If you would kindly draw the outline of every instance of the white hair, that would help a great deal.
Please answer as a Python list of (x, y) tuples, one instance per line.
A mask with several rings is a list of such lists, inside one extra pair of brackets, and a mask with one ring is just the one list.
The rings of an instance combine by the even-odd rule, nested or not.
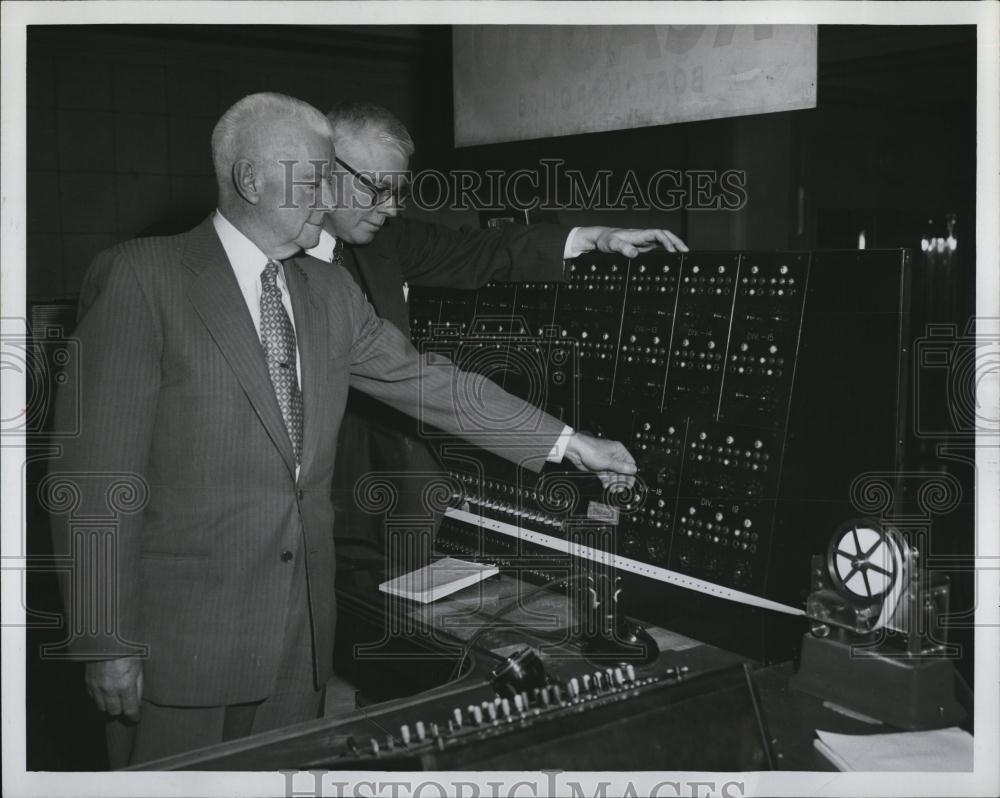
[(306, 129), (311, 129), (324, 135), (331, 135), (331, 128), (324, 115), (308, 103), (290, 96), (277, 93), (257, 93), (243, 97), (223, 113), (213, 130), (211, 141), (213, 163), (217, 182), (221, 188), (229, 184), (233, 163), (240, 158), (248, 156), (256, 138), (263, 128), (278, 123), (298, 122)]
[(336, 103), (326, 115), (333, 130), (335, 143), (344, 139), (352, 137), (366, 131), (372, 131), (378, 138), (399, 148), (405, 157), (411, 157), (415, 149), (413, 140), (404, 124), (389, 110), (376, 104), (362, 101)]

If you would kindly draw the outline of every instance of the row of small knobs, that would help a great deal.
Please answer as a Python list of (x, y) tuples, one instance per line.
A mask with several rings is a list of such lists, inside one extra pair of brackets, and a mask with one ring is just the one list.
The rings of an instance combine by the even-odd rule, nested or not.
[[(552, 707), (576, 703), (586, 698), (633, 687), (654, 681), (653, 677), (639, 679), (631, 663), (571, 678), (564, 687), (558, 684), (534, 689), (530, 695), (526, 690), (515, 694), (512, 699), (498, 697), (480, 704), (469, 704), (464, 712), (459, 706), (453, 709), (447, 724), (448, 733), (453, 734), (465, 727), (478, 727), (514, 721), (516, 717), (523, 718), (530, 713), (535, 714)], [(444, 749), (444, 739), (438, 724), (417, 721), (412, 730), (409, 724), (401, 724), (399, 740), (405, 748), (413, 742), (424, 743), (429, 737), (439, 749)], [(667, 668), (666, 678), (680, 680), (688, 671), (687, 665), (675, 668)], [(370, 738), (370, 752), (378, 757), (384, 748), (376, 738)], [(393, 751), (397, 742), (391, 733), (385, 739), (385, 751)], [(349, 739), (347, 745), (353, 754), (359, 754), (355, 741)]]
[(563, 524), (561, 519), (536, 512), (522, 509), (507, 503), (491, 499), (483, 499), (470, 495), (465, 498), (471, 504), (475, 504), (522, 518), (541, 524), (559, 527)]

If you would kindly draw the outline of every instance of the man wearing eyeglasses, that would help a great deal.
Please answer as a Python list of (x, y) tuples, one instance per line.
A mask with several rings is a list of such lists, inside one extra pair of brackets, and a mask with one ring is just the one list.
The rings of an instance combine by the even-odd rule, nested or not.
[[(409, 286), (475, 289), (490, 281), (563, 281), (563, 260), (594, 250), (634, 257), (641, 251), (661, 246), (669, 251), (687, 251), (685, 244), (670, 231), (548, 225), (510, 225), (494, 230), (464, 229), (460, 230), (399, 217), (400, 192), (406, 189), (406, 171), (415, 146), (405, 126), (388, 110), (370, 103), (338, 103), (327, 115), (333, 127), (339, 171), (333, 177), (339, 196), (334, 210), (327, 212), (319, 245), (307, 252), (315, 258), (344, 265), (363, 290), (378, 314), (407, 334), (411, 326), (407, 302)], [(365, 512), (355, 500), (355, 486), (367, 473), (406, 474), (440, 472), (443, 468), (415, 432), (415, 423), (383, 405), (352, 395), (342, 424), (333, 496), (340, 516), (336, 529), (339, 536), (366, 539), (381, 545), (384, 539), (384, 518)], [(408, 480), (409, 490), (397, 482), (400, 492), (393, 512), (416, 517), (426, 516), (421, 490)]]

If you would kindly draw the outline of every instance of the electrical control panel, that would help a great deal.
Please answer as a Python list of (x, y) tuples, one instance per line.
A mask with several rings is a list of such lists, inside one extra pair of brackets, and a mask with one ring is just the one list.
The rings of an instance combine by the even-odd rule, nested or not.
[[(411, 290), (411, 333), (419, 348), (434, 349), (457, 335), (467, 351), (490, 350), (489, 375), (506, 389), (547, 409), (575, 428), (624, 442), (639, 466), (637, 490), (617, 499), (602, 493), (593, 478), (551, 468), (538, 477), (483, 457), (476, 469), (445, 462), (465, 491), (455, 502), (500, 525), (480, 525), (479, 548), (505, 549), (507, 562), (553, 553), (575, 521), (603, 521), (613, 529), (615, 564), (645, 576), (639, 590), (645, 610), (663, 604), (656, 579), (683, 576), (706, 593), (758, 597), (801, 608), (809, 584), (809, 557), (824, 546), (831, 528), (850, 513), (850, 484), (862, 472), (900, 467), (899, 426), (904, 422), (899, 387), (904, 382), (909, 254), (904, 251), (853, 252), (650, 252), (633, 259), (595, 253), (567, 261), (561, 283), (490, 284), (476, 292)], [(459, 522), (444, 526), (438, 545), (444, 550), (469, 552), (457, 544)], [(474, 357), (462, 356), (458, 365), (481, 371)], [(509, 527), (538, 532), (509, 540)], [(675, 608), (687, 600), (670, 593)], [(880, 424), (879, 434), (872, 435), (868, 423)]]

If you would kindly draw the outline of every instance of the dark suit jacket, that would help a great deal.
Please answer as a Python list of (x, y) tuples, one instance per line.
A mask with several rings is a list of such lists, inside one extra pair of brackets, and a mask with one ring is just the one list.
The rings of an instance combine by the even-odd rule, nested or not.
[[(338, 433), (350, 385), (401, 411), (422, 412), (429, 424), (464, 436), (513, 460), (524, 458), (540, 469), (562, 426), (542, 413), (519, 430), (527, 434), (505, 435), (500, 425), (480, 420), (472, 433), (467, 408), (453, 397), (475, 395), (476, 388), (449, 364), (419, 359), (405, 335), (377, 316), (345, 271), (306, 257), (286, 263), (285, 273), (294, 313), (301, 366), (305, 424), (301, 471), (296, 482), (293, 454), (268, 375), (263, 351), (229, 262), (210, 220), (177, 237), (133, 240), (100, 254), (86, 277), (77, 332), (81, 353), (80, 436), (68, 442), (57, 468), (69, 482), (85, 472), (108, 479), (78, 478), (79, 506), (102, 508), (113, 475), (133, 473), (148, 485), (148, 502), (137, 512), (119, 514), (115, 531), (119, 617), (116, 633), (79, 636), (71, 645), (77, 656), (111, 656), (130, 652), (127, 640), (150, 646), (144, 672), (146, 697), (157, 703), (184, 705), (215, 705), (257, 700), (270, 694), (281, 652), (293, 566), (281, 554), (304, 550), (318, 679), (322, 684), (330, 675), (335, 620), (331, 488)], [(484, 395), (498, 418), (524, 405), (491, 384)], [(71, 538), (64, 514), (56, 516), (56, 552), (70, 551)], [(58, 414), (73, 414), (72, 396), (59, 396)], [(80, 568), (74, 576), (86, 591), (89, 570)]]
[[(562, 256), (570, 227), (551, 225), (510, 225), (494, 230), (465, 229), (458, 231), (442, 226), (398, 218), (390, 220), (369, 245), (344, 248), (345, 267), (364, 290), (378, 314), (409, 334), (409, 311), (401, 285), (470, 289), (478, 288), (490, 281), (562, 281), (563, 275)], [(367, 474), (426, 474), (442, 470), (442, 465), (416, 431), (410, 419), (381, 404), (351, 393), (343, 423), (334, 484), (334, 497), (342, 522), (338, 525), (337, 536), (360, 537), (382, 544), (385, 537), (385, 516), (361, 509), (355, 497), (355, 484)], [(428, 518), (428, 523), (435, 526), (438, 519), (423, 506), (423, 486), (418, 478), (394, 478), (399, 498), (393, 512), (411, 519)], [(421, 564), (417, 562), (391, 565), (394, 571)]]

